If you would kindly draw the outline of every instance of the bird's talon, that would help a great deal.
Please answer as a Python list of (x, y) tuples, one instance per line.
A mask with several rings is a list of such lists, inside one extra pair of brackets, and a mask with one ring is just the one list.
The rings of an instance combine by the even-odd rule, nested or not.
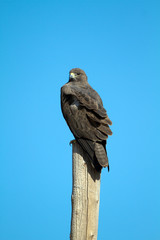
[(75, 138), (74, 140), (71, 140), (69, 144), (71, 147), (71, 144), (75, 144), (76, 142)]

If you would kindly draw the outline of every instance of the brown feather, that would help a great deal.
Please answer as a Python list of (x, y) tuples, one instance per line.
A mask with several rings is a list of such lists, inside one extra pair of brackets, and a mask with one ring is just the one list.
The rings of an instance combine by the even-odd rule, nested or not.
[(69, 72), (75, 73), (75, 79), (70, 79), (68, 83), (64, 85), (61, 89), (61, 106), (63, 115), (71, 131), (75, 137), (77, 141), (88, 155), (90, 159), (93, 166), (99, 171), (104, 167), (108, 166), (108, 159), (106, 151), (106, 140), (108, 137), (108, 135), (113, 135), (109, 125), (113, 124), (112, 123), (108, 116), (106, 111), (103, 106), (102, 100), (96, 91), (89, 85), (87, 81), (87, 77), (82, 69), (73, 69)]

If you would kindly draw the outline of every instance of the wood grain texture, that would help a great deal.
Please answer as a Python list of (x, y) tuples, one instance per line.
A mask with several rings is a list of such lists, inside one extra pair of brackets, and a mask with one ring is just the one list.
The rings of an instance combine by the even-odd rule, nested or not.
[(72, 143), (72, 162), (73, 166), (72, 167), (73, 171), (72, 190), (72, 210), (71, 229), (70, 240), (97, 240), (98, 226), (99, 207), (100, 195), (100, 172), (97, 172), (91, 165), (90, 161), (78, 143)]

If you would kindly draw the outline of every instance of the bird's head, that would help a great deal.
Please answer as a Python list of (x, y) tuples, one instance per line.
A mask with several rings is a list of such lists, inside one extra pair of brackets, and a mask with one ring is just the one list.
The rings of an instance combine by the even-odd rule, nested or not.
[(87, 76), (86, 74), (82, 69), (78, 68), (74, 68), (70, 70), (69, 75), (69, 82), (80, 82), (84, 81), (82, 82), (87, 82)]

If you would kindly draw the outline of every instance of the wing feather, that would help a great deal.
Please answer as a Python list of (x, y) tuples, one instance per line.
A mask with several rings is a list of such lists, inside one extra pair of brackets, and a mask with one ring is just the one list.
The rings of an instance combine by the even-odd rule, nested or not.
[(82, 85), (78, 85), (78, 86), (73, 84), (71, 87), (71, 91), (73, 95), (77, 98), (81, 105), (89, 110), (91, 110), (101, 117), (103, 118), (107, 117), (107, 114), (105, 109), (104, 109), (102, 101), (100, 97), (96, 91), (87, 83), (88, 84)]
[[(80, 138), (84, 138), (89, 139), (93, 141), (105, 140), (108, 136), (112, 134), (112, 132), (109, 127), (109, 123), (110, 125), (112, 123), (108, 117), (106, 111), (103, 107), (102, 101), (97, 93), (90, 86), (88, 87), (89, 83), (86, 88), (81, 86), (81, 87), (73, 85), (70, 88), (68, 84), (67, 89), (67, 94), (65, 94), (66, 87), (65, 85), (65, 90), (62, 86), (61, 93), (61, 99), (62, 111), (65, 119), (75, 137)], [(76, 106), (73, 110), (73, 108), (72, 103), (76, 101), (76, 102), (79, 102), (79, 107), (77, 103)], [(99, 110), (100, 114), (97, 114)], [(105, 113), (105, 118), (103, 114), (103, 113)]]

